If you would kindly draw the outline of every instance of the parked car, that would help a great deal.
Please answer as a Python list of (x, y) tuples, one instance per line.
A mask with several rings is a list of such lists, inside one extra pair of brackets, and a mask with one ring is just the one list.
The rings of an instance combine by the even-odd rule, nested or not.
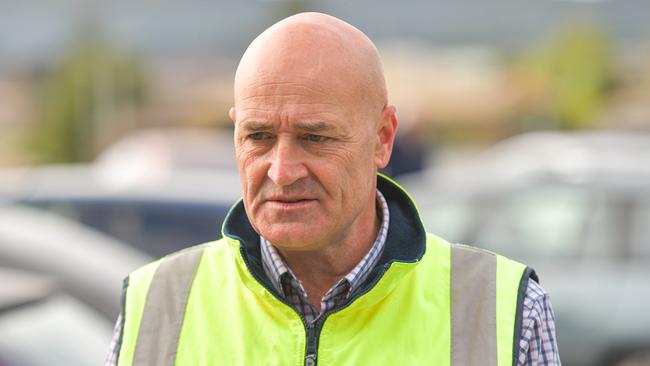
[[(108, 320), (115, 321), (120, 309), (121, 286), (124, 278), (133, 270), (153, 260), (150, 256), (146, 255), (124, 243), (63, 217), (31, 208), (14, 206), (0, 206), (0, 267), (42, 274), (53, 281), (68, 294), (93, 309)], [(3, 288), (13, 285), (4, 277), (1, 281)]]
[(486, 248), (529, 264), (539, 272), (542, 286), (550, 293), (555, 312), (560, 353), (564, 365), (573, 366), (614, 365), (650, 365), (650, 236), (650, 134), (592, 133), (531, 133), (512, 138), (489, 149), (475, 158), (456, 162), (455, 166), (415, 178), (405, 179), (403, 183), (419, 205), (421, 216), (429, 230), (451, 241), (467, 243)]
[(0, 366), (46, 366), (53, 365), (82, 366), (100, 364), (106, 355), (111, 336), (112, 325), (109, 320), (95, 311), (92, 307), (67, 293), (64, 286), (56, 281), (55, 276), (0, 267), (0, 278), (2, 282), (0, 289)]
[(101, 364), (107, 354), (115, 320), (120, 310), (121, 287), (124, 279), (131, 271), (153, 260), (150, 256), (143, 254), (131, 246), (61, 216), (27, 207), (0, 205), (0, 366), (88, 365)]
[(207, 170), (218, 171), (229, 170), (236, 171), (236, 165), (233, 130), (221, 128), (163, 127), (145, 128), (133, 131), (114, 142), (103, 151), (96, 159), (96, 164), (111, 169), (116, 169), (122, 171), (127, 167), (137, 167), (145, 172), (152, 169), (163, 170)]
[(239, 180), (237, 172), (229, 169), (219, 171), (190, 169), (167, 170), (154, 167), (131, 167), (123, 165), (121, 171), (115, 165), (59, 165), (6, 169), (0, 172), (0, 200), (17, 203), (56, 212), (132, 245), (155, 258), (188, 246), (217, 239), (221, 236), (221, 225), (230, 207), (240, 197)]

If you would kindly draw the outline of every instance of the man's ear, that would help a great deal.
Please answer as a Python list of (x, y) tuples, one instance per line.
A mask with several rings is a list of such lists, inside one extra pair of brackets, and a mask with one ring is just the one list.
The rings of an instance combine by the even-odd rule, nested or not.
[(234, 106), (230, 108), (229, 112), (229, 116), (233, 122), (233, 123), (236, 122), (236, 110)]
[(375, 151), (375, 163), (378, 169), (386, 167), (390, 159), (397, 130), (398, 122), (398, 118), (396, 108), (391, 105), (387, 105), (382, 112), (382, 115), (376, 131), (377, 137), (377, 143)]

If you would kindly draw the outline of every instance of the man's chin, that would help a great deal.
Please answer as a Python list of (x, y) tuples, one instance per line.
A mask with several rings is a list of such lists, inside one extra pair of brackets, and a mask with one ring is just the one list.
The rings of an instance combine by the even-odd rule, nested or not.
[[(261, 228), (261, 234), (264, 238), (275, 246), (281, 249), (292, 250), (308, 250), (313, 249), (315, 245), (317, 245), (319, 240), (322, 240), (323, 236), (318, 234), (323, 229), (310, 224), (301, 224), (293, 223), (291, 224), (286, 224), (274, 225), (273, 229), (265, 230)], [(291, 226), (289, 227), (281, 227), (283, 226)]]

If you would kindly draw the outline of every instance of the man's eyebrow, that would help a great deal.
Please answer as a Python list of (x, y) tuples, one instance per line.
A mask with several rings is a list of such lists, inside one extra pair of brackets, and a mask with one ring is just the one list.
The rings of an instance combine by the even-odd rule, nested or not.
[(252, 120), (250, 121), (246, 121), (241, 123), (241, 129), (248, 131), (260, 131), (260, 130), (264, 131), (269, 130), (273, 128), (273, 124), (269, 122)]
[[(336, 126), (333, 125), (324, 121), (304, 121), (295, 123), (294, 127), (298, 130), (310, 133), (318, 133), (337, 130)], [(240, 128), (245, 131), (265, 131), (272, 130), (275, 125), (271, 122), (262, 121), (254, 120), (242, 122)]]
[(300, 122), (296, 123), (296, 128), (303, 131), (311, 133), (315, 133), (331, 131), (335, 131), (337, 129), (334, 125), (327, 123), (323, 121), (311, 121), (309, 122)]

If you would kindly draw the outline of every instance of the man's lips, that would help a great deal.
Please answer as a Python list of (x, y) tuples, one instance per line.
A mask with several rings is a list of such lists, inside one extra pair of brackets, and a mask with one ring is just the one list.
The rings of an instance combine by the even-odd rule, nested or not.
[(265, 200), (267, 203), (279, 208), (289, 209), (294, 208), (298, 208), (302, 207), (307, 206), (317, 201), (317, 200), (313, 198), (294, 196), (275, 196), (269, 198)]
[(271, 196), (267, 198), (266, 197), (266, 201), (274, 201), (285, 202), (289, 203), (302, 201), (307, 200), (315, 200), (314, 198), (306, 196), (288, 195), (279, 195), (275, 196)]

